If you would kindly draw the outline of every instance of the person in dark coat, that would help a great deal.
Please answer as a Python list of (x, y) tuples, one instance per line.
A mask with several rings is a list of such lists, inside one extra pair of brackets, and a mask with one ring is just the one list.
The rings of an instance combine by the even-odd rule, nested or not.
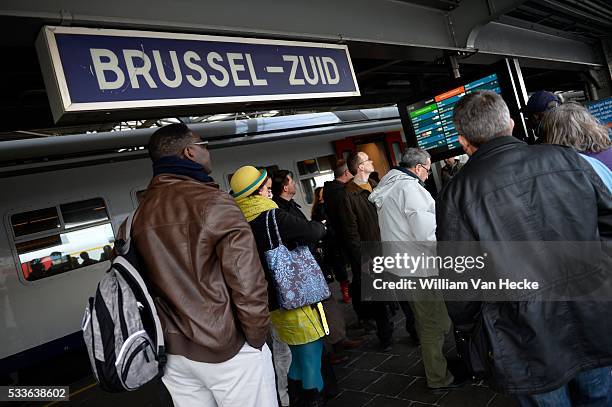
[(381, 350), (386, 351), (391, 350), (393, 326), (388, 317), (384, 302), (363, 302), (361, 296), (362, 272), (362, 242), (380, 242), (381, 238), (379, 227), (376, 207), (368, 199), (374, 185), (369, 179), (369, 175), (374, 171), (373, 163), (365, 152), (352, 153), (347, 160), (349, 170), (354, 176), (353, 180), (346, 184), (342, 202), (339, 209), (339, 221), (342, 239), (345, 245), (351, 266), (353, 277), (351, 284), (351, 295), (354, 309), (361, 321), (372, 317), (376, 323), (377, 335), (380, 341)]
[[(331, 364), (338, 364), (348, 360), (348, 356), (343, 351), (359, 347), (364, 342), (361, 340), (353, 340), (347, 339), (344, 312), (335, 299), (332, 290), (332, 296), (323, 303), (330, 327), (330, 335), (326, 338), (326, 342), (331, 346), (332, 351), (330, 357)], [(328, 227), (328, 232), (324, 239), (316, 246), (319, 264), (325, 264), (324, 272), (327, 276), (328, 270), (333, 270), (334, 264), (334, 255), (333, 251), (337, 246), (334, 241), (336, 235), (330, 236)], [(327, 207), (323, 197), (323, 187), (319, 187), (314, 190), (315, 199), (311, 212), (311, 219), (327, 225), (329, 222), (326, 209)], [(347, 296), (348, 294), (348, 283), (347, 285)], [(333, 276), (331, 280), (333, 283)]]
[[(437, 202), (437, 241), (465, 241), (504, 242), (519, 241), (598, 242), (612, 238), (612, 196), (587, 162), (569, 148), (549, 145), (528, 145), (510, 136), (514, 124), (502, 97), (491, 91), (480, 91), (463, 96), (454, 109), (454, 123), (459, 135), (459, 141), (470, 158), (463, 168), (443, 190)], [(612, 325), (610, 321), (611, 305), (609, 301), (536, 301), (479, 302), (448, 302), (449, 315), (456, 324), (463, 325), (472, 320), (474, 328), (480, 326), (487, 347), (485, 362), (490, 370), (489, 380), (497, 390), (517, 395), (522, 406), (569, 406), (580, 401), (580, 405), (612, 406)], [(547, 268), (556, 273), (568, 264), (575, 265), (574, 253), (565, 251), (546, 258)], [(509, 266), (510, 272), (521, 272), (512, 266), (522, 260), (502, 255), (496, 258), (497, 263)], [(474, 330), (465, 334), (471, 338), (478, 333)], [(589, 268), (599, 269), (599, 264), (588, 264)]]
[[(315, 244), (313, 253), (325, 276), (328, 283), (335, 281), (332, 275), (332, 264), (330, 260), (330, 252), (329, 248), (330, 242), (330, 238), (329, 233), (326, 233), (325, 237)], [(318, 221), (327, 226), (328, 221), (326, 209), (322, 194), (323, 190), (323, 187), (317, 187), (314, 191), (314, 201), (311, 208), (311, 220)]]
[(445, 164), (442, 168), (440, 173), (443, 186), (447, 184), (459, 171), (463, 165), (463, 164), (458, 161), (455, 157), (452, 157), (444, 159)]
[(347, 270), (348, 260), (345, 249), (341, 243), (340, 230), (340, 209), (344, 196), (346, 184), (352, 180), (353, 176), (348, 169), (345, 160), (341, 159), (336, 162), (336, 166), (334, 172), (335, 180), (324, 182), (323, 191), (323, 199), (325, 203), (325, 209), (327, 217), (328, 238), (329, 242), (330, 261), (335, 278), (340, 284), (343, 302), (348, 304), (351, 300), (349, 292), (349, 279)]
[(297, 191), (296, 185), (293, 179), (291, 172), (287, 170), (279, 170), (274, 172), (272, 179), (272, 187), (273, 201), (277, 204), (279, 208), (305, 220), (308, 220), (301, 209), (300, 205), (296, 203), (293, 199)]

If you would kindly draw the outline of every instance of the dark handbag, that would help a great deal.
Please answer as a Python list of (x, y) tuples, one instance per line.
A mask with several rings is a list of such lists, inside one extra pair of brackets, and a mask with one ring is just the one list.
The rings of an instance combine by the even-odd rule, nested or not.
[[(275, 210), (271, 210), (266, 213), (266, 228), (271, 249), (264, 253), (273, 281), (280, 307), (287, 309), (293, 309), (308, 305), (315, 304), (329, 298), (331, 294), (321, 269), (307, 246), (299, 246), (291, 251), (282, 243), (275, 216)], [(269, 221), (270, 216), (272, 218), (278, 242), (278, 246), (274, 248), (270, 232)]]
[(479, 313), (475, 324), (467, 325), (456, 325), (454, 330), (458, 356), (464, 363), (473, 379), (480, 380), (491, 376), (493, 363), (493, 356), (491, 347), (482, 316)]

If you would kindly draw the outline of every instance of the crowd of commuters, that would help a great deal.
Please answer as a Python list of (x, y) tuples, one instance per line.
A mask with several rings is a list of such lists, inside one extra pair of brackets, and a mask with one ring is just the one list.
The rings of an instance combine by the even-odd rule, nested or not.
[[(342, 302), (351, 303), (362, 328), (376, 332), (382, 352), (392, 349), (394, 326), (389, 317), (389, 303), (364, 300), (361, 286), (370, 284), (364, 247), (365, 242), (505, 241), (598, 241), (612, 238), (612, 197), (609, 182), (612, 148), (607, 131), (579, 104), (561, 104), (559, 99), (541, 91), (528, 105), (531, 123), (538, 129), (539, 144), (529, 145), (512, 137), (513, 123), (504, 100), (494, 92), (482, 91), (464, 96), (455, 107), (454, 118), (461, 145), (470, 158), (464, 166), (450, 159), (446, 164), (444, 187), (435, 201), (423, 185), (432, 172), (431, 158), (426, 151), (411, 147), (402, 154), (401, 162), (378, 181), (373, 180), (374, 164), (365, 152), (357, 152), (336, 163), (334, 179), (316, 190), (310, 221), (294, 198), (297, 191), (291, 172), (283, 169), (272, 174), (249, 165), (237, 169), (230, 180), (231, 193), (222, 192), (210, 177), (211, 159), (205, 143), (183, 124), (172, 124), (155, 131), (148, 146), (155, 174), (134, 218), (132, 237), (139, 251), (145, 252), (147, 275), (162, 322), (169, 356), (163, 380), (176, 406), (323, 406), (335, 381), (331, 364), (346, 358), (342, 351), (361, 344), (346, 337), (345, 321), (332, 289), (332, 298), (292, 309), (282, 309), (268, 255), (282, 244), (290, 250), (307, 246), (329, 281), (337, 281)], [(420, 346), (428, 386), (432, 392), (462, 386), (467, 379), (450, 372), (442, 347), (454, 324), (463, 328), (462, 336), (485, 335), (488, 345), (489, 381), (496, 390), (516, 396), (522, 406), (612, 405), (612, 328), (609, 316), (612, 302), (597, 301), (513, 302), (446, 302), (442, 294), (433, 290), (425, 297), (396, 299), (406, 318), (406, 330)], [(553, 263), (569, 260), (562, 256)]]

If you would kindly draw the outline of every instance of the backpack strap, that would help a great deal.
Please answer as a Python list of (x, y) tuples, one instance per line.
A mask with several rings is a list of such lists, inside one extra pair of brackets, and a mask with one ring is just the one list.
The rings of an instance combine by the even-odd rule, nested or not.
[(132, 239), (131, 238), (131, 234), (132, 224), (135, 212), (134, 211), (130, 213), (126, 219), (126, 230), (125, 234), (126, 236), (126, 240)]
[(131, 212), (123, 223), (125, 226), (125, 231), (123, 239), (117, 240), (115, 246), (117, 250), (117, 254), (124, 255), (130, 250), (132, 225), (135, 211)]
[(157, 313), (155, 303), (149, 292), (146, 284), (137, 270), (122, 256), (118, 256), (113, 263), (116, 264), (120, 264), (130, 275), (137, 283), (141, 289), (148, 306), (152, 313), (152, 317), (155, 327), (155, 328), (157, 338), (158, 354), (160, 350), (163, 352), (165, 346), (163, 333), (163, 329), (161, 322)]

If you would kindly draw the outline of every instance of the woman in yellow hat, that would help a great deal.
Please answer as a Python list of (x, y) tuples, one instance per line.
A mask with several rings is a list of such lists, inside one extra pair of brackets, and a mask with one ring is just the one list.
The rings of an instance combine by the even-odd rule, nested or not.
[[(297, 404), (298, 398), (302, 399), (306, 406), (319, 406), (322, 401), (323, 380), (321, 374), (321, 359), (323, 348), (322, 338), (328, 330), (323, 309), (319, 304), (291, 310), (284, 310), (279, 307), (269, 268), (263, 254), (277, 246), (275, 233), (271, 233), (273, 247), (271, 247), (266, 224), (266, 212), (279, 208), (269, 197), (270, 180), (265, 169), (259, 170), (251, 166), (244, 166), (237, 170), (230, 180), (231, 192), (253, 231), (261, 261), (268, 283), (269, 306), (271, 313), (271, 321), (281, 340), (289, 345), (293, 357), (289, 371), (289, 393), (291, 405)], [(325, 228), (321, 222), (308, 221), (281, 210), (275, 210), (275, 216), (282, 242), (290, 249), (298, 245), (305, 245), (317, 242), (325, 235)]]

